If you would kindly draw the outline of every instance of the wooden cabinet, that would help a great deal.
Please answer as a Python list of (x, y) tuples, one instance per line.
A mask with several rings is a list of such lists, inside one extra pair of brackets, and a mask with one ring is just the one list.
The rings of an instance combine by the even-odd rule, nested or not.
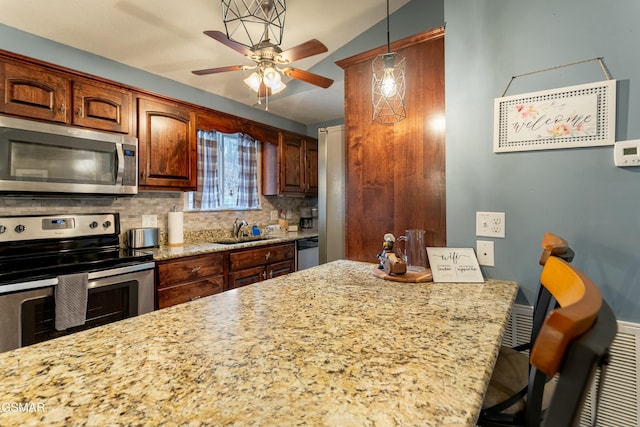
[(80, 126), (127, 134), (130, 133), (132, 95), (130, 91), (116, 87), (112, 87), (85, 80), (72, 82), (73, 92), (73, 105), (72, 124)]
[(187, 106), (177, 103), (172, 103), (150, 98), (138, 97), (139, 177), (139, 186), (143, 189), (156, 189), (188, 191), (196, 191), (197, 167), (196, 163), (197, 155), (197, 141), (195, 121), (195, 111)]
[(90, 128), (117, 132), (126, 134), (130, 132), (132, 96), (129, 90), (56, 72), (44, 67), (8, 61), (0, 64), (0, 112), (30, 118), (75, 125)]
[(67, 76), (52, 71), (47, 68), (13, 62), (5, 62), (0, 64), (0, 112), (13, 115), (56, 122), (69, 123), (70, 115), (70, 80)]
[(306, 186), (305, 193), (311, 195), (318, 195), (318, 140), (314, 138), (307, 138), (305, 141), (305, 159), (306, 163), (304, 171), (305, 171), (305, 182)]
[(263, 194), (268, 195), (293, 194), (317, 195), (318, 189), (318, 139), (283, 131), (280, 136), (278, 147), (269, 144), (263, 144), (262, 156), (263, 160)]
[(281, 193), (299, 193), (305, 191), (304, 172), (305, 163), (304, 158), (304, 139), (298, 136), (283, 133), (280, 148), (281, 164), (280, 168), (281, 188)]
[(258, 247), (258, 248), (233, 251), (229, 253), (229, 264), (228, 287), (230, 289), (236, 288), (290, 273), (295, 271), (295, 243), (284, 243)]
[(157, 265), (157, 308), (164, 308), (221, 292), (225, 289), (224, 262), (225, 253), (214, 253), (188, 257), (172, 260), (160, 261)]

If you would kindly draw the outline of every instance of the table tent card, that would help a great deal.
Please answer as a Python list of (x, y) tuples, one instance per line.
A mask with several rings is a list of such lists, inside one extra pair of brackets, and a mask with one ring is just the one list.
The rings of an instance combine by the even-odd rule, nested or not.
[(478, 263), (476, 255), (472, 248), (427, 247), (427, 252), (434, 282), (477, 283), (484, 283), (484, 279)]

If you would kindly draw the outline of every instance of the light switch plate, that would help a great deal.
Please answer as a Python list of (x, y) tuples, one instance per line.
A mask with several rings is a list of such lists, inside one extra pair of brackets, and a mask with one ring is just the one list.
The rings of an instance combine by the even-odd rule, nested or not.
[(494, 256), (494, 241), (485, 241), (477, 240), (477, 245), (476, 252), (479, 265), (495, 267)]
[(278, 219), (278, 211), (276, 210), (271, 210), (270, 213), (270, 219), (273, 221), (277, 221)]
[(505, 238), (505, 230), (506, 226), (505, 219), (505, 212), (476, 212), (476, 236), (488, 237)]

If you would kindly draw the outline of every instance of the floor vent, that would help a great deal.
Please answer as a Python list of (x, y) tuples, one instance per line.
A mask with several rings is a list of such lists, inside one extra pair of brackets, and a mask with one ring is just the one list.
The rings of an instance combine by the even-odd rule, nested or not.
[[(611, 352), (611, 362), (606, 371), (604, 384), (601, 393), (596, 427), (635, 427), (640, 426), (640, 324), (618, 321), (618, 327), (619, 331), (612, 345)], [(533, 307), (515, 304), (512, 310), (508, 326), (503, 339), (503, 345), (512, 346), (528, 342), (532, 325)], [(595, 392), (597, 385), (597, 376), (587, 397), (580, 421), (580, 427), (591, 427), (595, 408)]]

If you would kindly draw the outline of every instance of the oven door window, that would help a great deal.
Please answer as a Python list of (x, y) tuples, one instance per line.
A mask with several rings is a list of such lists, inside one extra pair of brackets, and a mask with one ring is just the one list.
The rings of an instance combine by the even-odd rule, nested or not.
[(111, 285), (89, 289), (87, 307), (87, 319), (85, 324), (59, 332), (55, 328), (55, 300), (53, 296), (46, 296), (22, 302), (21, 319), (21, 345), (26, 346), (102, 325), (138, 315), (138, 281), (130, 281)]

